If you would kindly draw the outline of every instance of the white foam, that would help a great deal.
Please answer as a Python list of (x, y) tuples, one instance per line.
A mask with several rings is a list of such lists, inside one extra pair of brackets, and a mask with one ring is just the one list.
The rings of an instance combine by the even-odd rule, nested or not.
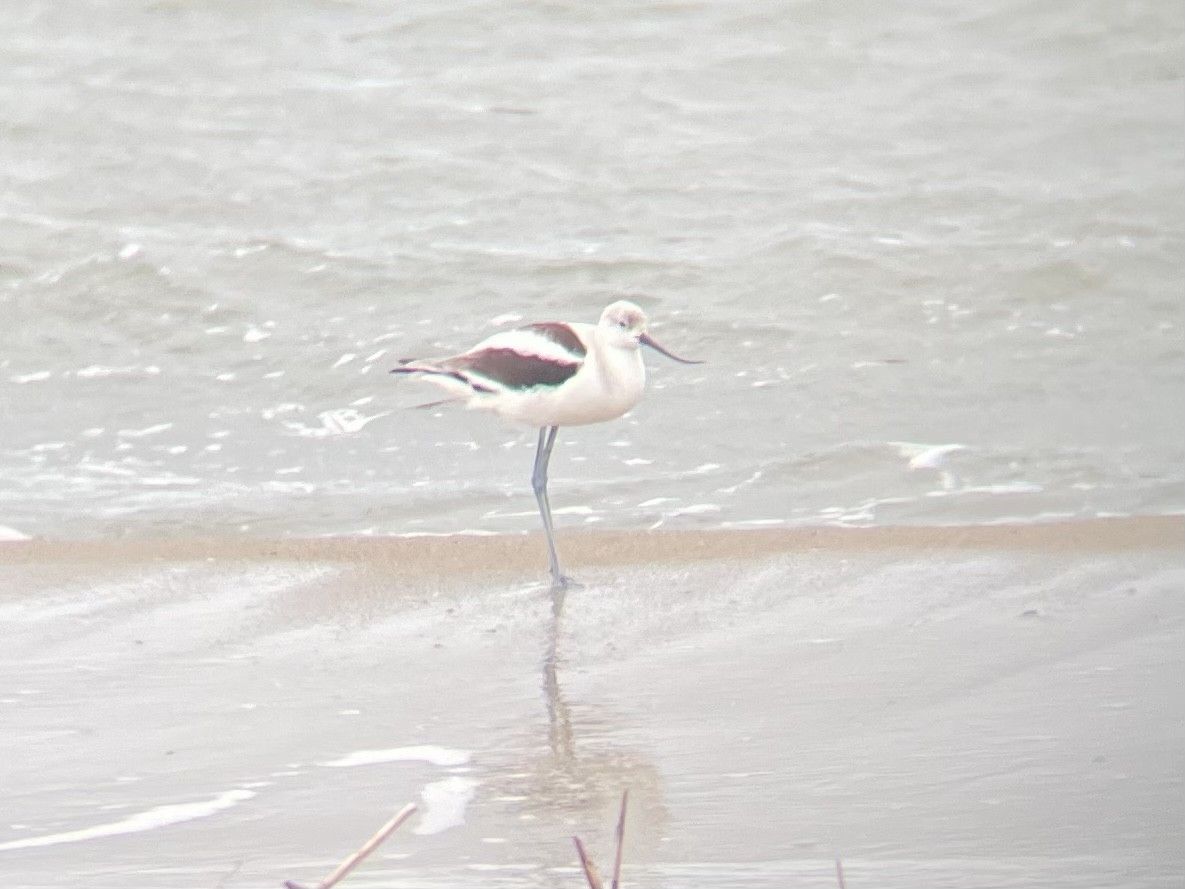
[(201, 482), (200, 478), (187, 476), (173, 475), (164, 475), (160, 476), (148, 477), (138, 479), (138, 483), (144, 486), (153, 487), (173, 487), (177, 486), (190, 487), (196, 486)]
[(477, 780), (460, 776), (452, 776), (426, 785), (421, 794), (424, 804), (424, 811), (420, 823), (412, 832), (418, 835), (429, 835), (439, 833), (450, 828), (464, 824), (466, 808), (476, 794)]
[(595, 512), (591, 507), (583, 505), (575, 505), (558, 508), (553, 510), (553, 514), (558, 516), (567, 515), (590, 515)]
[(941, 467), (944, 459), (947, 455), (967, 449), (964, 445), (956, 444), (939, 445), (928, 449), (912, 457), (909, 462), (910, 469), (937, 469)]
[(966, 445), (955, 443), (932, 444), (902, 441), (891, 441), (886, 443), (895, 448), (898, 454), (909, 460), (909, 469), (940, 468), (945, 457), (949, 454), (968, 449)]
[(110, 376), (131, 374), (140, 369), (139, 365), (114, 366), (100, 365), (91, 365), (80, 369), (75, 372), (75, 376), (82, 378), (101, 378)]
[(167, 826), (210, 816), (256, 796), (253, 791), (242, 788), (227, 791), (208, 801), (173, 804), (156, 807), (121, 820), (72, 831), (0, 843), (0, 851), (42, 847), (149, 831)]
[(757, 470), (748, 477), (748, 478), (733, 485), (717, 489), (717, 493), (733, 494), (742, 488), (751, 485), (763, 477), (763, 470)]
[(389, 411), (367, 416), (351, 409), (338, 409), (321, 412), (318, 417), (321, 423), (321, 427), (314, 427), (298, 422), (284, 421), (284, 426), (292, 433), (303, 437), (322, 438), (356, 433), (373, 421), (389, 415)]
[(688, 515), (698, 515), (718, 513), (722, 510), (719, 505), (710, 503), (700, 503), (678, 508), (667, 515), (674, 517)]
[(39, 371), (30, 373), (13, 375), (9, 377), (10, 382), (18, 384), (23, 384), (42, 381), (48, 379), (51, 375), (51, 371)]
[(78, 469), (89, 472), (124, 477), (133, 477), (137, 475), (136, 471), (120, 465), (112, 463), (92, 463), (85, 457), (78, 465)]
[[(419, 538), (424, 537), (441, 538), (459, 536), (472, 536), (476, 537), (497, 536), (498, 532), (493, 531), (486, 529), (461, 529), (454, 532), (410, 532), (394, 534), (389, 536), (401, 538)], [(521, 515), (531, 515), (531, 513), (524, 513)]]
[(457, 766), (467, 764), (472, 756), (468, 751), (453, 749), (435, 745), (417, 745), (406, 747), (355, 751), (337, 759), (321, 763), (324, 767), (351, 767), (395, 762), (416, 761), (425, 762), (439, 766)]
[(1016, 482), (977, 486), (971, 486), (960, 489), (957, 494), (962, 495), (970, 493), (983, 493), (993, 495), (1036, 494), (1044, 492), (1044, 486), (1037, 483), (1022, 481)]
[(662, 505), (668, 503), (675, 502), (675, 498), (667, 497), (655, 497), (637, 504), (637, 508), (647, 508)]
[(173, 427), (173, 423), (161, 423), (139, 429), (127, 429), (119, 430), (118, 434), (122, 437), (133, 438), (139, 438), (154, 435), (168, 430)]

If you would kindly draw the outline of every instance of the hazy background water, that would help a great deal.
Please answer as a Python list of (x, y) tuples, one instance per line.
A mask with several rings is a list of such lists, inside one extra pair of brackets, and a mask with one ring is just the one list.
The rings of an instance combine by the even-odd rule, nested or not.
[(1181, 284), (1185, 267), (1185, 8), (1168, 2), (649, 3), (405, 2), (11, 2), (0, 32), (0, 525), (26, 535), (401, 533), (535, 529), (527, 478), (534, 435), (476, 414), (406, 411), (432, 394), (384, 373), (396, 357), (461, 348), (515, 318), (593, 320), (608, 300), (625, 293), (651, 311), (660, 341), (710, 363), (693, 369), (650, 358), (653, 391), (626, 421), (564, 431), (553, 469), (553, 494), (563, 527), (956, 522), (1185, 510)]

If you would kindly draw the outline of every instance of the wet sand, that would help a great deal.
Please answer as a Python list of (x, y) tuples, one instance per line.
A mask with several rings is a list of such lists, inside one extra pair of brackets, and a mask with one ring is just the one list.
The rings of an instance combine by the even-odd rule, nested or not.
[(27, 541), (0, 544), (0, 682), (6, 756), (0, 758), (0, 869), (7, 887), (255, 887), (317, 881), (406, 801), (424, 810), (344, 884), (348, 886), (581, 886), (569, 835), (579, 832), (606, 862), (617, 797), (628, 786), (633, 799), (625, 857), (629, 886), (834, 886), (834, 858), (843, 857), (849, 886), (1178, 886), (1185, 871), (1178, 824), (1185, 822), (1185, 704), (1178, 690), (1185, 663), (1185, 520), (1177, 516), (1011, 526), (568, 534), (560, 542), (571, 571), (584, 582), (557, 608), (542, 586), (544, 558), (538, 536), (387, 539)]
[[(1179, 549), (1185, 545), (1185, 520), (1174, 516), (1147, 516), (1063, 522), (931, 527), (822, 527), (716, 531), (610, 531), (558, 534), (565, 563), (574, 566), (616, 566), (755, 558), (813, 550), (863, 551), (899, 548), (934, 552), (999, 549), (1093, 552), (1132, 549)], [(384, 565), (410, 574), (537, 573), (542, 544), (537, 535), (456, 535), (354, 538), (142, 538), (118, 540), (34, 540), (6, 543), (0, 554), (3, 563), (180, 561), (206, 558), (350, 561)]]

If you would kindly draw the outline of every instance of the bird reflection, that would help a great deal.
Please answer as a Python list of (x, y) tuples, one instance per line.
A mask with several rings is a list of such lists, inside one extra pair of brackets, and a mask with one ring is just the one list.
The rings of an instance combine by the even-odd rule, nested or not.
[(541, 681), (547, 717), (547, 749), (531, 760), (526, 771), (519, 774), (529, 785), (523, 789), (531, 811), (552, 821), (558, 818), (569, 824), (585, 824), (587, 830), (599, 830), (601, 823), (616, 816), (622, 791), (628, 789), (631, 796), (632, 826), (635, 848), (657, 838), (667, 820), (659, 771), (647, 751), (623, 747), (620, 741), (620, 727), (609, 720), (610, 708), (571, 705), (562, 687), (565, 589), (552, 589), (541, 664)]
[(552, 590), (551, 615), (546, 639), (542, 675), (548, 718), (548, 736), (550, 752), (558, 761), (572, 761), (575, 755), (570, 708), (560, 688), (558, 675), (559, 657), (559, 640), (566, 589), (560, 588)]
[(490, 770), (484, 782), (490, 798), (499, 800), (515, 812), (520, 827), (515, 844), (506, 846), (508, 854), (519, 854), (550, 867), (571, 867), (575, 860), (569, 837), (575, 834), (590, 842), (598, 855), (618, 819), (623, 791), (628, 790), (630, 799), (626, 844), (626, 867), (638, 866), (657, 855), (670, 821), (661, 774), (651, 749), (624, 740), (637, 726), (628, 688), (612, 690), (590, 706), (587, 702), (571, 700), (564, 688), (567, 648), (594, 628), (578, 607), (589, 592), (553, 589), (539, 614), (539, 678), (546, 720), (516, 720), (510, 727), (513, 736), (500, 744), (500, 761), (486, 760)]

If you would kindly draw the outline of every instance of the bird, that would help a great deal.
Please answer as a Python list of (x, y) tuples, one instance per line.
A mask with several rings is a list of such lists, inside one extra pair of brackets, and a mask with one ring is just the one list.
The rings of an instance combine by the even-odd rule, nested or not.
[(422, 407), (458, 402), (470, 409), (486, 410), (507, 420), (539, 429), (531, 481), (545, 535), (553, 591), (566, 589), (575, 583), (563, 572), (557, 550), (547, 487), (549, 464), (559, 428), (603, 422), (618, 418), (636, 406), (642, 398), (646, 371), (640, 350), (644, 345), (675, 361), (691, 365), (705, 362), (676, 356), (652, 338), (646, 313), (633, 302), (618, 299), (603, 310), (596, 324), (577, 322), (539, 322), (495, 333), (464, 352), (446, 357), (427, 359), (403, 359), (390, 372), (419, 378), (443, 388), (449, 397)]

